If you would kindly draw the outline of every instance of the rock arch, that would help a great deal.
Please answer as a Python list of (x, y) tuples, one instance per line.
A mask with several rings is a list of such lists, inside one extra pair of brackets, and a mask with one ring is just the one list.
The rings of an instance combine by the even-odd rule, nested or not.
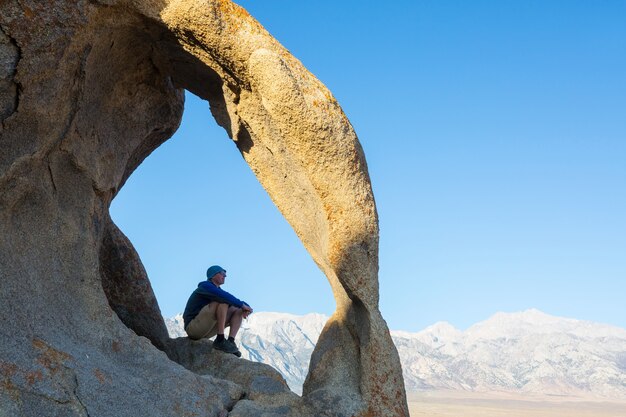
[[(7, 0), (0, 5), (0, 275), (0, 309), (3, 319), (0, 347), (0, 406), (11, 414), (37, 415), (44, 409), (52, 415), (135, 415), (140, 408), (142, 415), (253, 415), (408, 416), (399, 359), (378, 308), (378, 227), (376, 210), (364, 156), (352, 127), (330, 92), (241, 8), (226, 0), (57, 1), (44, 5), (36, 1)], [(214, 119), (224, 127), (259, 180), (330, 281), (338, 307), (319, 339), (301, 398), (286, 391), (284, 382), (268, 367), (213, 355), (206, 361), (207, 344), (168, 340), (146, 275), (130, 243), (109, 219), (108, 205), (137, 165), (177, 129), (183, 108), (182, 87), (209, 101)], [(154, 345), (195, 373), (188, 372), (169, 360)]]

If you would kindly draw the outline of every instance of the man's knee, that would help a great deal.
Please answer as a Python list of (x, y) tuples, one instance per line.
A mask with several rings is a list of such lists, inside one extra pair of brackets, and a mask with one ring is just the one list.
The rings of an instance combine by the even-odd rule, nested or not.
[(242, 313), (243, 313), (241, 309), (233, 306), (230, 306), (228, 310), (226, 324), (228, 326), (230, 326), (231, 322), (240, 322), (242, 319)]
[(216, 316), (225, 316), (228, 311), (229, 305), (225, 303), (214, 303), (216, 304), (215, 308), (216, 312)]

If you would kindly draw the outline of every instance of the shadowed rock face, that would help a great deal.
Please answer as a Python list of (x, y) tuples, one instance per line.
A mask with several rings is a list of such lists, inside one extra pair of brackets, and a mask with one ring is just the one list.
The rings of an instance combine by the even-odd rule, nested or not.
[[(330, 92), (241, 8), (228, 1), (118, 1), (114, 0), (68, 1), (6, 0), (0, 3), (0, 306), (0, 410), (10, 415), (91, 416), (172, 415), (229, 416), (408, 416), (399, 359), (378, 308), (378, 228), (376, 210), (364, 156), (353, 129)], [(320, 336), (301, 398), (289, 392), (282, 378), (272, 369), (212, 352), (208, 343), (168, 339), (156, 300), (136, 251), (108, 217), (109, 203), (134, 169), (179, 127), (185, 88), (210, 102), (213, 117), (226, 130), (257, 177), (330, 281), (338, 307)]]

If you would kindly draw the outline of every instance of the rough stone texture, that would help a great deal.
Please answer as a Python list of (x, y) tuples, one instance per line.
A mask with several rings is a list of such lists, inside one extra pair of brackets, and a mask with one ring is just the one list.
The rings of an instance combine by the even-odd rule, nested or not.
[(234, 406), (229, 416), (269, 416), (302, 417), (319, 415), (318, 410), (304, 402), (302, 398), (290, 391), (286, 382), (280, 373), (268, 365), (256, 362), (250, 362), (236, 358), (232, 355), (213, 350), (211, 342), (206, 340), (194, 341), (187, 338), (178, 338), (167, 341), (165, 350), (170, 358), (193, 372), (203, 375), (209, 375), (234, 382), (243, 388), (246, 396)]
[(137, 253), (130, 242), (109, 217), (106, 222), (100, 252), (100, 264), (103, 289), (111, 307), (126, 326), (135, 331), (138, 335), (147, 337), (158, 348), (163, 349), (169, 336), (164, 321), (147, 275)]
[[(330, 92), (241, 8), (226, 0), (84, 0), (74, 1), (4, 0), (0, 2), (0, 310), (0, 414), (67, 416), (263, 416), (408, 416), (399, 358), (378, 308), (378, 227), (376, 210), (364, 156), (353, 129)], [(130, 243), (111, 222), (107, 211), (112, 199), (136, 166), (178, 128), (183, 106), (183, 87), (209, 101), (214, 119), (225, 128), (260, 181), (330, 281), (338, 307), (315, 347), (302, 398), (290, 393), (276, 371), (211, 351), (204, 343), (165, 340), (162, 320), (147, 277)]]

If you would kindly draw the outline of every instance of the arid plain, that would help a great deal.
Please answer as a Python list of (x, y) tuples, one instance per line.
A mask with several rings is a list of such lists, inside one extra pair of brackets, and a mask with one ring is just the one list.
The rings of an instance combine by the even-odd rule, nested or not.
[(620, 400), (605, 400), (596, 398), (576, 397), (534, 396), (498, 393), (491, 394), (485, 393), (455, 392), (439, 392), (407, 393), (411, 417), (626, 417), (626, 399)]

